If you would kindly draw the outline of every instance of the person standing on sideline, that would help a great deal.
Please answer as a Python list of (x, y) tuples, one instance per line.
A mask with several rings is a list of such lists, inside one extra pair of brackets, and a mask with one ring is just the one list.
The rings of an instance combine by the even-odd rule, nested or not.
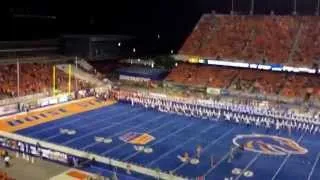
[(202, 149), (201, 144), (200, 146), (199, 144), (196, 149), (196, 156), (199, 160), (201, 155)]
[(6, 167), (8, 167), (6, 168), (10, 167), (10, 157), (7, 151), (5, 154), (4, 160), (5, 166)]

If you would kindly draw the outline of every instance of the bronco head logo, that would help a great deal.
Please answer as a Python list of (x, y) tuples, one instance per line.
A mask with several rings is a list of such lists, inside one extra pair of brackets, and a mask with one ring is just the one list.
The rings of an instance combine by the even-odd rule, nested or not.
[(273, 155), (286, 155), (290, 153), (291, 154), (305, 154), (309, 151), (308, 150), (302, 147), (297, 143), (294, 140), (282, 137), (276, 136), (267, 135), (259, 134), (252, 134), (248, 135), (237, 135), (233, 140), (233, 144), (237, 146), (242, 146), (245, 150), (264, 154)]
[(151, 135), (147, 133), (128, 132), (119, 137), (120, 140), (126, 143), (128, 143), (138, 145), (145, 145), (154, 140), (156, 138)]

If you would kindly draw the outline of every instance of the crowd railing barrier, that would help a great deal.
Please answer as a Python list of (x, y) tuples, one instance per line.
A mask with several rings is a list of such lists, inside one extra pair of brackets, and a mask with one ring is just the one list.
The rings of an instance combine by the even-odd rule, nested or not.
[(0, 106), (11, 104), (15, 104), (23, 102), (32, 100), (46, 97), (50, 94), (47, 92), (43, 92), (45, 93), (40, 93), (24, 96), (19, 97), (11, 98), (0, 100)]
[[(18, 151), (17, 149), (11, 148), (5, 145), (8, 140), (18, 142), (22, 142), (28, 145), (29, 149), (25, 148), (27, 152), (23, 152), (32, 156), (37, 156), (37, 150), (36, 152), (37, 144), (41, 146), (42, 153), (46, 152), (45, 156), (45, 158), (51, 160), (66, 164), (68, 159), (71, 157), (76, 157), (91, 160), (94, 158), (96, 162), (99, 162), (104, 164), (109, 165), (126, 170), (130, 166), (130, 171), (134, 171), (138, 173), (150, 176), (155, 178), (166, 179), (179, 180), (183, 180), (184, 178), (171, 174), (163, 172), (160, 172), (156, 169), (152, 169), (144, 167), (130, 163), (125, 162), (111, 158), (102, 156), (88, 152), (82, 151), (64, 146), (58, 145), (44, 141), (31, 138), (20, 135), (2, 131), (0, 131), (0, 142), (3, 147)], [(13, 142), (9, 144), (14, 144)], [(43, 151), (44, 148), (46, 151)]]

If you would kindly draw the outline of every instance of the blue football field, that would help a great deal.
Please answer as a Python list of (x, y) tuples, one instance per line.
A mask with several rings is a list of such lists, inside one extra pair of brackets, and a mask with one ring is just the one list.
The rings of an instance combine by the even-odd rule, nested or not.
[[(15, 132), (19, 134), (85, 151), (89, 151), (104, 156), (110, 157), (124, 161), (142, 165), (153, 169), (158, 168), (167, 172), (171, 171), (175, 174), (191, 179), (202, 176), (210, 180), (223, 180), (227, 178), (233, 177), (233, 180), (275, 180), (320, 180), (320, 136), (301, 132), (294, 132), (289, 136), (288, 131), (276, 131), (250, 126), (250, 127), (218, 121), (213, 121), (158, 112), (151, 109), (146, 109), (139, 106), (131, 107), (131, 105), (123, 103), (118, 103), (110, 106), (79, 114), (42, 124)], [(259, 135), (271, 135), (291, 139), (308, 151), (300, 154), (290, 153), (282, 155), (274, 155), (271, 150), (278, 152), (280, 148), (276, 149), (269, 148), (266, 138), (256, 137), (257, 133)], [(254, 138), (249, 139), (251, 142), (256, 141), (258, 142), (247, 146), (257, 151), (250, 151), (246, 150), (240, 153), (230, 162), (228, 162), (228, 154), (235, 138), (240, 135), (253, 135)], [(145, 153), (142, 151), (137, 151), (134, 146), (130, 141), (123, 141), (124, 138), (136, 137), (145, 133), (150, 137), (155, 137), (143, 146), (153, 149), (152, 153)], [(191, 158), (195, 156), (196, 148), (199, 144), (202, 148), (202, 152), (198, 164), (184, 163), (177, 157), (187, 152)], [(78, 132), (74, 135), (68, 135), (60, 134), (60, 128), (73, 129)], [(107, 144), (95, 141), (95, 137), (105, 137), (112, 138), (112, 143)], [(259, 150), (271, 153), (267, 154), (261, 153)], [(241, 139), (242, 143), (248, 139)], [(284, 144), (282, 148), (288, 148)]]

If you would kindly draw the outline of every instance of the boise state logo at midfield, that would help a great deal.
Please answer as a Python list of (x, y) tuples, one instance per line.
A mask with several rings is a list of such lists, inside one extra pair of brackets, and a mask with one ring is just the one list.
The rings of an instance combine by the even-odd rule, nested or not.
[(233, 140), (233, 144), (237, 146), (242, 146), (245, 150), (264, 154), (271, 155), (278, 155), (297, 154), (305, 154), (309, 151), (307, 149), (299, 145), (298, 143), (291, 139), (277, 136), (258, 134), (249, 134), (247, 135), (237, 135)]
[(145, 145), (154, 140), (155, 138), (151, 135), (147, 133), (130, 132), (126, 133), (119, 137), (120, 140), (126, 142), (124, 143), (128, 143), (136, 145)]

